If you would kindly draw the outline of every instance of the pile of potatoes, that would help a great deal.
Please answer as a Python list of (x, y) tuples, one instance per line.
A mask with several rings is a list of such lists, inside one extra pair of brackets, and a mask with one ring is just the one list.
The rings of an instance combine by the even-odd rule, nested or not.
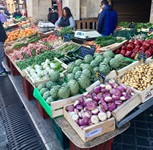
[(151, 63), (144, 63), (135, 67), (134, 69), (128, 71), (122, 76), (117, 80), (122, 83), (123, 83), (128, 86), (132, 87), (140, 91), (142, 91), (151, 86), (152, 84), (153, 86), (153, 62)]

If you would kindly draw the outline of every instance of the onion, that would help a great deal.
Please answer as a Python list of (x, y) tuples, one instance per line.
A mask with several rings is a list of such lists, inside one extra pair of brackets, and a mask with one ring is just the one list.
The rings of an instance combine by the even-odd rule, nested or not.
[(111, 83), (112, 88), (114, 88), (114, 89), (119, 85), (117, 83), (113, 83), (112, 85)]
[(99, 120), (104, 121), (108, 118), (107, 117), (106, 113), (102, 112), (101, 111), (98, 115)]
[(99, 100), (98, 96), (93, 96), (93, 100), (95, 101), (99, 101)]
[(72, 117), (73, 120), (76, 121), (80, 118), (79, 117), (77, 114), (74, 114)]
[(115, 88), (121, 92), (124, 92), (125, 88), (124, 86), (120, 85), (117, 87)]
[(112, 95), (112, 99), (115, 100), (113, 101), (120, 100), (120, 96), (118, 96)]
[(79, 100), (76, 100), (74, 104), (75, 107), (80, 104)]
[(125, 96), (121, 96), (120, 99), (120, 100), (125, 101), (126, 100)]
[(115, 100), (115, 104), (119, 106), (120, 104), (121, 106), (122, 102), (121, 100), (117, 100), (116, 102)]
[(111, 90), (112, 88), (113, 87), (109, 84), (108, 84), (105, 86), (106, 90)]
[(106, 88), (102, 88), (101, 91), (103, 93), (107, 92)]
[(98, 93), (100, 94), (97, 94), (97, 98), (100, 100), (102, 97), (102, 93)]
[(78, 115), (81, 119), (82, 117), (82, 113), (80, 112), (79, 111)]
[(131, 88), (127, 87), (126, 92), (127, 93), (132, 93), (133, 92)]
[(83, 105), (78, 105), (77, 104), (76, 109), (81, 110), (83, 109)]
[(113, 95), (117, 96), (121, 96), (121, 92), (120, 91), (115, 89)]
[(88, 98), (92, 98), (92, 95), (89, 93), (85, 96), (88, 100)]
[(92, 101), (92, 98), (89, 98), (85, 99), (85, 103), (86, 102)]
[(92, 112), (92, 114), (97, 115), (99, 111), (99, 110), (100, 109), (96, 108), (90, 112)]
[(85, 116), (86, 117), (83, 117), (82, 121), (83, 125), (88, 125), (88, 124), (90, 120), (89, 118)]
[(108, 120), (111, 116), (111, 112), (109, 111), (108, 111), (106, 113)]
[(96, 104), (92, 101), (88, 101), (90, 102), (87, 102), (86, 106), (88, 110), (94, 110), (96, 108)]
[(94, 96), (98, 96), (97, 95), (96, 93), (92, 93), (92, 97)]
[(131, 98), (131, 94), (129, 93), (127, 93), (123, 92), (122, 94), (127, 100)]
[(114, 103), (108, 103), (108, 109), (109, 111), (113, 111), (116, 107), (116, 104)]
[(77, 115), (79, 112), (80, 111), (76, 108), (75, 107), (74, 111)]
[(82, 104), (84, 103), (84, 99), (85, 98), (81, 97), (77, 100)]
[(68, 106), (66, 110), (69, 112), (70, 112), (74, 111), (74, 107), (75, 106), (72, 105)]
[(111, 89), (110, 92), (112, 94), (114, 94), (116, 90), (115, 89)]
[(77, 123), (79, 126), (83, 126), (83, 120), (81, 119), (80, 118), (77, 122)]
[(111, 102), (112, 101), (112, 97), (108, 96), (107, 96), (104, 98), (105, 102)]
[(87, 111), (84, 113), (86, 117), (90, 118), (92, 115), (93, 114), (89, 111)]
[(100, 100), (102, 105), (105, 111), (106, 110), (108, 109), (108, 107), (106, 103), (102, 97), (101, 100)]
[(102, 88), (105, 88), (105, 84), (100, 84), (101, 89)]
[(99, 119), (97, 115), (93, 115), (91, 118), (91, 122), (94, 124), (95, 124), (99, 123)]
[(108, 96), (111, 96), (111, 94), (107, 92), (108, 93), (105, 93), (102, 95), (103, 97), (104, 98)]
[(99, 86), (95, 87), (93, 91), (95, 91), (93, 92), (97, 94), (101, 92), (101, 88), (102, 87)]

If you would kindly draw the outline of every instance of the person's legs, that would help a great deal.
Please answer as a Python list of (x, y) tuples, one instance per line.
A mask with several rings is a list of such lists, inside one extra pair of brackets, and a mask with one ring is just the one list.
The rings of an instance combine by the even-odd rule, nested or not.
[(4, 59), (4, 47), (3, 49), (4, 43), (2, 42), (0, 42), (0, 76), (4, 76), (9, 74), (8, 73), (5, 69), (2, 64), (2, 62)]
[(4, 70), (3, 65), (2, 67), (2, 62), (4, 58), (4, 50), (3, 46), (4, 46), (3, 42), (0, 42), (0, 72), (1, 74)]

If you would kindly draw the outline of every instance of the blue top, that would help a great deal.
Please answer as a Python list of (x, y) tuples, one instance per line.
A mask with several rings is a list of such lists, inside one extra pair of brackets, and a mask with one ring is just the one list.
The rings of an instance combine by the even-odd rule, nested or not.
[(112, 34), (115, 29), (117, 25), (118, 20), (117, 17), (117, 12), (115, 10), (114, 11), (110, 5), (105, 5), (105, 6), (99, 15), (98, 22), (98, 32), (103, 35), (106, 36), (110, 35), (111, 34)]
[(73, 18), (74, 17), (70, 17), (68, 20), (68, 21), (67, 23), (67, 19), (63, 19), (63, 17), (61, 17), (56, 21), (55, 26), (56, 27), (60, 26), (61, 27), (65, 27), (65, 26), (73, 28), (75, 27), (75, 22)]

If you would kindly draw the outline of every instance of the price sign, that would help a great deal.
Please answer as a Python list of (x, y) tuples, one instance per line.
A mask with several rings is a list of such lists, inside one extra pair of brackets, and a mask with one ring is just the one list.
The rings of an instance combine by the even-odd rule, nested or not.
[(145, 62), (147, 58), (147, 55), (140, 52), (138, 52), (135, 57), (135, 59), (142, 63), (146, 63)]
[(101, 83), (105, 83), (106, 75), (105, 75), (102, 73), (98, 71), (96, 73), (96, 77)]

